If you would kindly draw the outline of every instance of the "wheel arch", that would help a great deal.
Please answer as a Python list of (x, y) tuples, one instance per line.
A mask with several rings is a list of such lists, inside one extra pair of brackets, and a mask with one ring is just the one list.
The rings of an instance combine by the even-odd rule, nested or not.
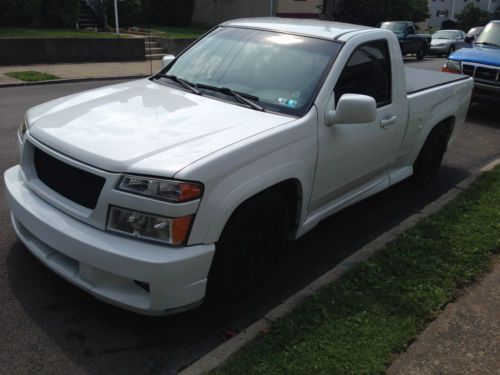
[(232, 211), (225, 223), (223, 227), (224, 229), (227, 225), (227, 224), (242, 207), (250, 203), (258, 197), (267, 194), (279, 194), (284, 200), (288, 209), (288, 215), (289, 237), (293, 237), (299, 225), (302, 208), (303, 191), (301, 181), (297, 178), (289, 178), (265, 188), (241, 201)]

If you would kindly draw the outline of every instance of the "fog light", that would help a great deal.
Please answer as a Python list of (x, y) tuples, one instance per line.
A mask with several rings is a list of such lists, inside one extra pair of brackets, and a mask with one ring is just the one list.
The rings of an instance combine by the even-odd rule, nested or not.
[(169, 218), (148, 213), (111, 206), (110, 208), (107, 229), (110, 231), (121, 233), (130, 236), (141, 239), (158, 241), (172, 245), (180, 245), (185, 243), (192, 223), (193, 216), (191, 215), (178, 218)]

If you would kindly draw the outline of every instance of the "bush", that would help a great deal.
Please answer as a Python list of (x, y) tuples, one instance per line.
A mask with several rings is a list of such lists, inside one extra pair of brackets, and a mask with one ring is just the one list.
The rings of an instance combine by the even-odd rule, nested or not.
[[(126, 0), (122, 1), (118, 1), (119, 27), (127, 27), (141, 25), (144, 21), (144, 14), (141, 0)], [(106, 5), (107, 21), (109, 26), (115, 27), (114, 0), (107, 0)]]
[(150, 7), (151, 11), (147, 13), (151, 13), (150, 19), (151, 23), (162, 25), (177, 26), (189, 26), (191, 22), (192, 16), (194, 9), (194, 0), (149, 0), (145, 2), (145, 8)]
[(0, 26), (27, 26), (42, 22), (40, 21), (40, 5), (42, 0), (0, 0)]
[(43, 0), (41, 9), (43, 14), (44, 24), (47, 26), (64, 27), (68, 27), (72, 28), (75, 27), (79, 8), (79, 0)]

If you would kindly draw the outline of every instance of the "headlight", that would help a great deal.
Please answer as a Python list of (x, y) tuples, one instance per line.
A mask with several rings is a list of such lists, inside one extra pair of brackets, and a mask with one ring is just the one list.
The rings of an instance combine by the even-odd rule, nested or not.
[(457, 73), (461, 73), (461, 63), (460, 61), (452, 60), (447, 60), (447, 61), (445, 65), (442, 69), (443, 72)]
[(202, 194), (202, 186), (198, 184), (178, 181), (160, 179), (145, 177), (128, 175), (124, 175), (121, 179), (117, 187), (119, 190), (152, 198), (177, 203), (185, 202), (200, 198)]
[(177, 218), (170, 218), (112, 206), (110, 206), (107, 228), (108, 230), (141, 239), (158, 241), (172, 245), (180, 245), (186, 242), (193, 219), (193, 215)]
[(22, 141), (27, 130), (28, 129), (26, 119), (24, 116), (20, 123), (18, 131), (19, 131), (19, 136), (21, 140)]

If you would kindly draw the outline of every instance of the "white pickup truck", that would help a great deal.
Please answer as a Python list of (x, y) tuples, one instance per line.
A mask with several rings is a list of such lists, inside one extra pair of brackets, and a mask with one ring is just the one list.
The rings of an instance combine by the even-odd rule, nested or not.
[(420, 186), (434, 178), (450, 140), (465, 121), (474, 81), (469, 77), (404, 68), (398, 41), (391, 31), (325, 21), (260, 18), (230, 21), (215, 28), (150, 78), (104, 87), (55, 100), (29, 109), (19, 128), (20, 164), (5, 171), (6, 194), (15, 231), (27, 248), (50, 269), (98, 298), (136, 312), (157, 316), (196, 307), (208, 294), (236, 294), (254, 286), (269, 273), (286, 241), (302, 236), (325, 218), (410, 176)]

